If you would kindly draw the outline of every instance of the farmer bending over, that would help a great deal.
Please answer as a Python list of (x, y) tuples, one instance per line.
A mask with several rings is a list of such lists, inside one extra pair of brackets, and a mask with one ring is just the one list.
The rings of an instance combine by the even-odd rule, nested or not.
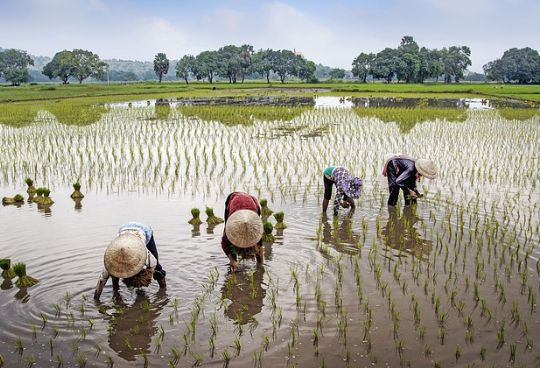
[(429, 179), (435, 179), (437, 176), (437, 169), (433, 161), (426, 159), (415, 159), (407, 155), (392, 155), (385, 163), (382, 175), (387, 176), (390, 195), (388, 201), (388, 205), (395, 206), (398, 199), (400, 189), (404, 192), (405, 206), (416, 203), (417, 198), (422, 196), (417, 189), (417, 183), (423, 175)]
[(227, 198), (225, 204), (225, 227), (221, 243), (222, 249), (229, 259), (231, 271), (236, 273), (237, 269), (237, 256), (239, 255), (245, 258), (256, 257), (258, 267), (263, 265), (263, 253), (262, 242), (263, 226), (261, 218), (261, 209), (257, 198), (244, 192), (232, 192)]
[(330, 166), (323, 171), (324, 183), (324, 197), (322, 207), (323, 212), (326, 212), (330, 200), (332, 195), (332, 185), (335, 184), (336, 188), (336, 194), (334, 202), (334, 215), (337, 216), (339, 207), (340, 205), (344, 208), (351, 208), (352, 213), (355, 209), (355, 204), (353, 199), (359, 198), (363, 184), (361, 179), (352, 175), (348, 170), (343, 167), (337, 166)]
[(131, 222), (121, 226), (117, 236), (106, 248), (104, 256), (104, 269), (99, 278), (94, 295), (94, 299), (98, 300), (110, 275), (112, 277), (113, 287), (116, 291), (119, 287), (119, 279), (121, 278), (127, 286), (139, 287), (144, 286), (148, 286), (151, 282), (152, 278), (156, 280), (161, 288), (166, 288), (165, 271), (159, 263), (157, 248), (153, 236), (153, 231), (148, 225), (135, 222)]

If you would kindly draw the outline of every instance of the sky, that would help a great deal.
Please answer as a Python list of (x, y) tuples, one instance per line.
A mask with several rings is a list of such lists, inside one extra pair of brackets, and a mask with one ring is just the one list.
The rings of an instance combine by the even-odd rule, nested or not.
[(22, 49), (33, 55), (50, 56), (61, 50), (79, 48), (90, 50), (98, 54), (101, 59), (153, 60), (156, 53), (164, 51), (169, 59), (178, 59), (187, 54), (195, 55), (204, 50), (215, 50), (229, 44), (251, 44), (257, 49), (295, 49), (308, 59), (327, 66), (351, 69), (352, 60), (361, 52), (378, 52), (387, 47), (397, 48), (402, 36), (411, 35), (419, 45), (434, 48), (465, 45), (471, 48), (472, 71), (481, 72), (483, 65), (502, 56), (503, 52), (512, 47), (529, 47), (540, 51), (540, 0), (332, 0), (320, 1), (298, 0), (261, 1), (247, 0), (0, 0), (0, 47)]

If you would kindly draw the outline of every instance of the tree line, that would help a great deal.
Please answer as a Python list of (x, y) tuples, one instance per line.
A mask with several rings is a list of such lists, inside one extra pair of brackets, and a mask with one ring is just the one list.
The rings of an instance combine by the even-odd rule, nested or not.
[(427, 79), (437, 79), (442, 76), (445, 83), (458, 82), (464, 77), (464, 73), (471, 64), (470, 56), (471, 52), (468, 46), (453, 46), (440, 49), (429, 49), (418, 45), (411, 36), (404, 36), (397, 48), (386, 48), (378, 53), (360, 53), (354, 60), (352, 64), (352, 74), (365, 83), (369, 77), (390, 82), (394, 80), (403, 81), (407, 83), (422, 83)]
[[(203, 80), (213, 83), (218, 77), (232, 83), (243, 82), (247, 77), (252, 78), (256, 76), (265, 79), (269, 84), (271, 76), (277, 77), (283, 84), (287, 78), (294, 77), (307, 82), (316, 82), (315, 72), (317, 67), (314, 62), (306, 59), (299, 53), (289, 50), (261, 49), (257, 51), (250, 45), (227, 45), (217, 50), (201, 52), (197, 55), (186, 55), (176, 62), (171, 62), (164, 53), (157, 53), (153, 62), (154, 72), (160, 83), (172, 64), (176, 76), (188, 83), (192, 80)], [(469, 46), (452, 46), (434, 50), (419, 46), (412, 36), (404, 36), (397, 48), (386, 48), (378, 53), (361, 53), (352, 61), (352, 74), (364, 83), (374, 78), (388, 82), (422, 83), (427, 80), (437, 80), (442, 77), (445, 83), (458, 82), (464, 78), (464, 73), (471, 64)], [(107, 80), (110, 73), (114, 76), (120, 72), (113, 70), (93, 52), (81, 49), (59, 51), (42, 69), (42, 74), (52, 79), (59, 78), (63, 83), (67, 83), (71, 77), (81, 82), (91, 77), (100, 80)], [(490, 62), (482, 67), (488, 80), (510, 83), (515, 82), (523, 84), (540, 82), (540, 57), (538, 51), (528, 48), (521, 49), (513, 48), (505, 51), (501, 58)], [(18, 85), (29, 81), (28, 66), (34, 65), (34, 59), (23, 50), (9, 49), (0, 49), (0, 76), (13, 85)], [(332, 79), (338, 80), (343, 79), (346, 73), (345, 69), (335, 68), (328, 70), (326, 74)], [(135, 73), (123, 72), (127, 78), (137, 79)]]

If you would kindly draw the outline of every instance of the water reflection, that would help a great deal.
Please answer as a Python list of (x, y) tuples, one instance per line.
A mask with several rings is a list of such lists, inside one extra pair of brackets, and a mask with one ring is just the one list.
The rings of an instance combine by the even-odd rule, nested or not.
[(72, 198), (72, 199), (74, 203), (74, 207), (79, 213), (82, 208), (82, 198)]
[(151, 341), (152, 337), (158, 332), (157, 322), (162, 310), (168, 303), (169, 299), (164, 289), (159, 289), (154, 300), (150, 300), (144, 291), (138, 290), (133, 304), (128, 306), (123, 300), (119, 292), (115, 292), (114, 297), (115, 307), (115, 312), (109, 321), (109, 346), (122, 358), (128, 361), (134, 361), (138, 355), (146, 354), (150, 353)]
[(0, 286), (0, 289), (3, 290), (7, 290), (12, 288), (13, 286), (13, 284), (12, 279), (3, 277), (3, 280)]
[(432, 242), (423, 238), (419, 234), (415, 224), (421, 221), (417, 215), (415, 206), (405, 206), (400, 216), (399, 210), (393, 206), (388, 206), (389, 218), (387, 223), (383, 228), (382, 234), (384, 242), (388, 247), (405, 252), (421, 259), (427, 259), (432, 248)]
[(241, 271), (234, 273), (229, 273), (222, 289), (222, 297), (231, 300), (231, 304), (225, 310), (225, 315), (232, 320), (243, 325), (252, 320), (254, 316), (260, 313), (264, 304), (263, 302), (266, 295), (266, 286), (263, 281), (264, 272), (264, 268), (259, 267), (254, 271)]
[(323, 214), (322, 218), (323, 232), (322, 230), (323, 243), (333, 245), (336, 250), (342, 253), (351, 254), (357, 253), (357, 247), (360, 241), (360, 235), (354, 232), (353, 228), (352, 211), (344, 219), (340, 221), (339, 217), (334, 216), (331, 224), (327, 215)]
[(30, 300), (30, 296), (27, 291), (28, 288), (26, 287), (21, 287), (15, 295), (15, 298), (21, 302), (22, 304), (26, 303)]

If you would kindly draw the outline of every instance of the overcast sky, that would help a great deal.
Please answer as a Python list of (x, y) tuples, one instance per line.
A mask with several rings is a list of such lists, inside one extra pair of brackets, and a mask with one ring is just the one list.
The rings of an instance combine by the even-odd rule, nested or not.
[(0, 0), (0, 47), (23, 49), (34, 55), (52, 56), (60, 50), (79, 48), (91, 50), (104, 59), (114, 58), (121, 59), (152, 60), (157, 52), (165, 52), (170, 59), (178, 59), (186, 54), (196, 54), (205, 50), (213, 50), (228, 44), (252, 44), (255, 48), (294, 49), (303, 53), (306, 58), (325, 65), (350, 69), (352, 60), (361, 52), (377, 52), (387, 47), (397, 47), (403, 35), (412, 35), (420, 46), (431, 48), (466, 45), (471, 47), (472, 71), (481, 72), (484, 64), (501, 56), (504, 51), (512, 47), (531, 47), (540, 51), (540, 0), (333, 0), (320, 1), (298, 0), (265, 1), (243, 0), (28, 0)]

